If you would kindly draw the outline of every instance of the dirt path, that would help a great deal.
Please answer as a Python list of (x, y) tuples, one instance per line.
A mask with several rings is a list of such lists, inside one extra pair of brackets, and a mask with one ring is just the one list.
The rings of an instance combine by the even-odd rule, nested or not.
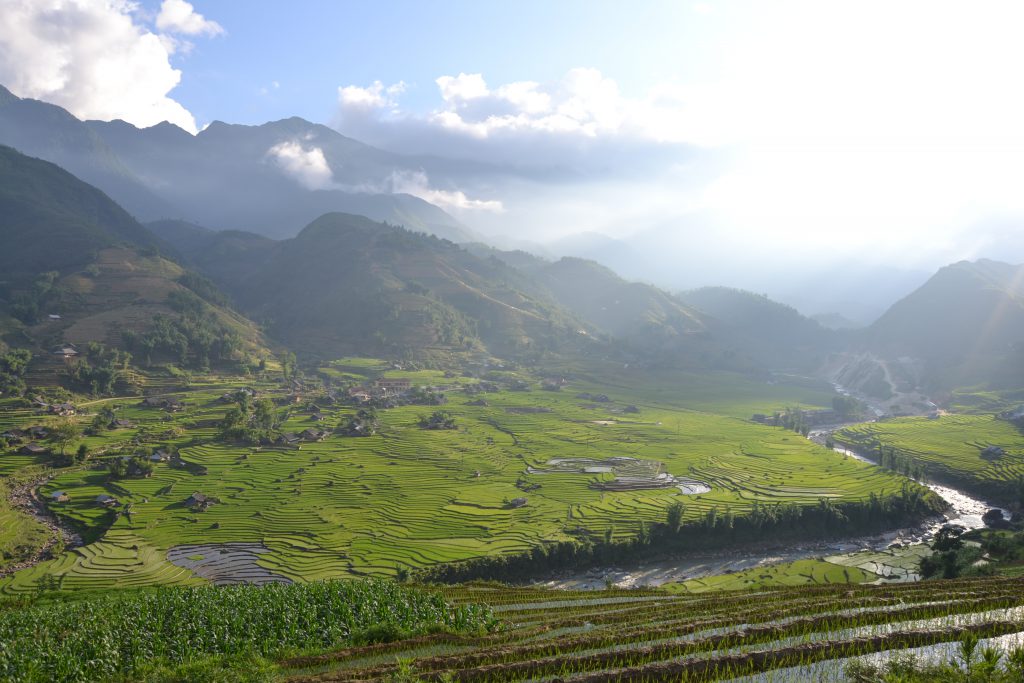
[(8, 499), (12, 507), (31, 516), (50, 531), (50, 538), (36, 553), (22, 561), (0, 570), (0, 578), (40, 563), (55, 556), (54, 550), (59, 545), (65, 550), (83, 545), (80, 535), (63, 523), (49, 511), (39, 494), (39, 488), (50, 480), (54, 475), (49, 475), (16, 485), (9, 490)]

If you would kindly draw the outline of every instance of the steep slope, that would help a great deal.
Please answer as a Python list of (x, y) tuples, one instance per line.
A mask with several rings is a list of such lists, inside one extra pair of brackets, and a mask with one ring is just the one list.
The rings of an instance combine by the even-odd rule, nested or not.
[(347, 353), (387, 353), (474, 350), (484, 347), (499, 355), (521, 355), (557, 349), (566, 350), (586, 340), (578, 331), (586, 326), (537, 290), (526, 276), (497, 259), (482, 259), (449, 242), (349, 214), (332, 213), (318, 218), (293, 239), (276, 242), (245, 233), (203, 233), (180, 225), (154, 224), (153, 229), (182, 252), (183, 257), (217, 280), (250, 316), (265, 322), (271, 334), (296, 351), (334, 358)]
[(532, 271), (551, 292), (557, 301), (610, 335), (647, 349), (672, 349), (686, 338), (707, 332), (707, 321), (698, 313), (666, 293), (650, 285), (625, 281), (609, 269), (595, 262), (577, 258), (566, 257)]
[[(349, 211), (461, 242), (472, 238), (464, 226), (440, 208), (409, 194), (392, 194), (390, 180), (396, 171), (417, 171), (417, 160), (400, 157), (353, 141), (330, 129), (296, 118), (255, 126), (236, 126), (215, 122), (196, 137), (167, 122), (142, 130), (122, 121), (81, 121), (59, 106), (16, 96), (0, 85), (0, 143), (57, 164), (101, 189), (141, 220), (176, 218), (194, 221), (220, 229), (246, 229), (277, 237), (291, 237), (314, 218), (328, 211)], [(323, 163), (311, 177), (276, 161), (272, 149), (282, 144), (316, 164)]]
[(150, 361), (169, 359), (183, 364), (241, 360), (246, 355), (266, 355), (259, 332), (251, 322), (228, 309), (222, 295), (207, 280), (158, 255), (164, 244), (103, 193), (51, 163), (28, 157), (10, 148), (0, 146), (0, 233), (4, 245), (0, 258), (4, 281), (0, 296), (0, 312), (21, 321), (16, 330), (4, 326), (13, 344), (33, 347), (45, 359), (51, 345), (68, 342), (85, 345), (88, 341), (126, 349)]
[(682, 293), (680, 298), (690, 305), (715, 319), (719, 324), (717, 331), (720, 337), (739, 352), (754, 359), (760, 364), (778, 368), (791, 367), (809, 371), (820, 366), (828, 352), (839, 348), (841, 344), (838, 335), (786, 305), (747, 291), (722, 287), (707, 287)]
[(158, 241), (126, 212), (103, 193), (78, 179), (54, 164), (26, 156), (9, 147), (0, 146), (0, 233), (3, 239), (3, 248), (0, 252), (0, 265), (7, 280), (48, 270), (60, 270), (86, 263), (96, 250), (120, 244), (128, 244), (138, 248), (155, 248)]
[(1024, 379), (1024, 298), (1024, 267), (988, 260), (958, 262), (941, 269), (922, 286), (895, 304), (866, 331), (866, 347), (878, 355), (889, 358), (908, 356), (924, 360), (928, 379), (940, 386), (980, 382), (1011, 383)]

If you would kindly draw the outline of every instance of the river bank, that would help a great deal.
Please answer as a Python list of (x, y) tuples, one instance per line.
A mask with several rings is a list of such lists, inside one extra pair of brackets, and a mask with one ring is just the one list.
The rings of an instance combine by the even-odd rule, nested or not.
[[(639, 562), (632, 566), (615, 566), (565, 573), (537, 585), (565, 589), (601, 589), (611, 585), (622, 587), (657, 586), (805, 559), (840, 559), (861, 554), (885, 552), (901, 549), (911, 552), (919, 552), (922, 545), (930, 542), (939, 529), (948, 524), (961, 525), (970, 530), (985, 527), (981, 516), (994, 506), (954, 488), (920, 481), (950, 505), (948, 511), (915, 526), (894, 529), (884, 533), (827, 541), (768, 545), (695, 554), (690, 556), (650, 562)], [(811, 431), (807, 438), (823, 446), (832, 431), (848, 425), (827, 425)], [(878, 464), (851, 450), (842, 447), (833, 449), (843, 454), (873, 465)], [(906, 575), (907, 580), (914, 580), (915, 574)]]

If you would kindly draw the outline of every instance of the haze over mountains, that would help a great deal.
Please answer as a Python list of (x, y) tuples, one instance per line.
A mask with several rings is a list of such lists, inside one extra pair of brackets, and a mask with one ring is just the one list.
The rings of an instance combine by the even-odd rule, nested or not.
[(394, 173), (418, 168), (415, 163), (359, 143), (328, 128), (294, 118), (258, 126), (236, 126), (215, 122), (195, 136), (167, 122), (143, 130), (122, 121), (80, 121), (61, 108), (41, 101), (18, 98), (0, 86), (0, 143), (12, 145), (25, 153), (55, 162), (103, 190), (141, 220), (184, 219), (221, 229), (245, 229), (275, 237), (290, 237), (319, 215), (329, 211), (347, 211), (433, 233), (457, 241), (467, 241), (472, 235), (462, 224), (437, 207), (408, 193), (392, 192)]
[[(245, 315), (261, 324), (274, 341), (322, 358), (343, 353), (397, 353), (414, 348), (485, 350), (499, 355), (536, 354), (569, 349), (584, 353), (637, 352), (710, 367), (814, 370), (836, 353), (869, 353), (882, 359), (915, 358), (926, 368), (915, 380), (940, 386), (1010, 377), (1002, 369), (1019, 361), (1024, 333), (1020, 268), (990, 261), (954, 264), (936, 274), (871, 267), (833, 270), (811, 264), (785, 281), (761, 289), (739, 276), (733, 284), (755, 291), (790, 291), (785, 300), (805, 302), (805, 309), (828, 311), (820, 320), (835, 328), (869, 327), (842, 335), (759, 293), (724, 287), (708, 287), (704, 274), (669, 264), (686, 261), (685, 233), (649, 232), (629, 242), (590, 234), (537, 249), (548, 257), (490, 247), (453, 216), (421, 198), (393, 191), (403, 176), (429, 166), (437, 179), (458, 167), (437, 158), (405, 157), (361, 144), (326, 127), (293, 118), (253, 127), (214, 123), (195, 136), (167, 123), (142, 130), (124, 122), (79, 121), (61, 108), (0, 91), (0, 140), (63, 166), (127, 208), (55, 167), (7, 150), (2, 154), (5, 210), (13, 220), (7, 229), (8, 313), (25, 293), (30, 273), (57, 269), (63, 276), (95, 264), (104, 249), (128, 247), (141, 257), (158, 249), (214, 282)], [(722, 254), (721, 278), (733, 276), (744, 259)], [(681, 294), (633, 281), (691, 283)], [(691, 260), (706, 253), (694, 234)], [(662, 258), (648, 257), (662, 240)], [(147, 231), (128, 212), (151, 222)], [(208, 305), (223, 306), (218, 293)]]
[[(840, 314), (860, 325), (871, 323), (893, 301), (926, 280), (928, 272), (882, 266), (805, 262), (797, 270), (789, 264), (742, 258), (742, 243), (729, 247), (709, 238), (715, 226), (700, 217), (639, 228), (628, 240), (586, 230), (542, 244), (498, 234), (485, 239), (445, 209), (501, 209), (500, 203), (468, 197), (461, 187), (485, 197), (497, 187), (507, 194), (525, 191), (518, 179), (520, 168), (432, 156), (410, 156), (384, 151), (344, 136), (330, 128), (295, 117), (256, 126), (231, 125), (216, 120), (195, 136), (167, 122), (143, 130), (123, 121), (80, 121), (59, 106), (15, 96), (0, 85), (0, 143), (58, 164), (107, 193), (141, 221), (180, 219), (215, 229), (244, 230), (279, 239), (291, 237), (324, 212), (342, 211), (426, 232), (460, 243), (487, 239), (500, 246), (525, 248), (548, 257), (575, 256), (600, 262), (627, 278), (638, 279), (675, 291), (709, 285), (736, 286), (768, 294), (808, 313)], [(573, 175), (571, 168), (529, 169), (532, 180), (551, 175), (554, 189)]]

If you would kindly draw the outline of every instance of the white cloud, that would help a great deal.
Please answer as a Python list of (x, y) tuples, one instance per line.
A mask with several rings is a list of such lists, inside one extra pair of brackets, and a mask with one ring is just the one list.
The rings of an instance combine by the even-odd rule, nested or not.
[(335, 124), (342, 132), (369, 143), (405, 153), (425, 153), (526, 166), (558, 166), (584, 172), (607, 168), (621, 157), (654, 146), (707, 143), (699, 130), (679, 124), (695, 117), (689, 111), (692, 96), (676, 86), (660, 84), (641, 97), (624, 96), (616, 82), (593, 68), (574, 68), (557, 82), (544, 84), (533, 81), (516, 81), (491, 87), (480, 73), (436, 78), (441, 105), (426, 113), (403, 110), (398, 99), (405, 86), (386, 88), (379, 81), (366, 88), (355, 86), (339, 87), (339, 109)]
[(390, 181), (392, 192), (409, 194), (420, 198), (445, 210), (470, 211), (482, 211), (500, 213), (504, 211), (504, 207), (501, 201), (495, 200), (484, 200), (470, 199), (462, 190), (442, 190), (430, 187), (429, 177), (422, 171), (394, 171), (391, 176)]
[(213, 36), (225, 33), (223, 27), (215, 21), (209, 20), (195, 10), (192, 4), (183, 0), (163, 0), (156, 21), (156, 26), (160, 31), (197, 36)]
[(352, 85), (338, 88), (339, 103), (344, 107), (361, 110), (380, 108), (389, 108), (397, 105), (397, 97), (406, 89), (403, 81), (386, 87), (379, 81), (375, 81), (371, 86), (364, 88)]
[(449, 102), (454, 104), (487, 96), (490, 92), (481, 74), (470, 74), (460, 73), (458, 77), (442, 76), (435, 80), (440, 90), (441, 95), (445, 102)]
[(267, 156), (275, 161), (285, 173), (309, 190), (332, 189), (336, 187), (332, 172), (321, 148), (316, 147), (306, 148), (297, 141), (285, 141), (271, 147), (267, 152)]
[[(158, 35), (143, 26), (136, 4), (127, 0), (50, 0), (44, 3), (30, 0), (0, 0), (0, 80), (16, 95), (43, 100), (62, 106), (79, 118), (108, 120), (119, 118), (144, 128), (167, 120), (195, 134), (197, 125), (191, 113), (168, 95), (180, 82), (181, 72), (170, 65), (169, 56), (177, 50), (187, 49), (183, 42), (168, 34)], [(215, 25), (190, 10), (190, 18), (174, 30), (186, 29), (209, 35)]]

